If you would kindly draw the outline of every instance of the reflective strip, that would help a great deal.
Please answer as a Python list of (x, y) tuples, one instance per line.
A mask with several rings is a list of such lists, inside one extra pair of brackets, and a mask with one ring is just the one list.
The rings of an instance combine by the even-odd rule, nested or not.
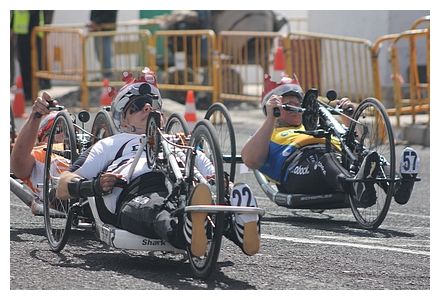
[(30, 19), (30, 15), (29, 11), (24, 10), (15, 10), (14, 13), (13, 32), (17, 34), (28, 34), (28, 30)]

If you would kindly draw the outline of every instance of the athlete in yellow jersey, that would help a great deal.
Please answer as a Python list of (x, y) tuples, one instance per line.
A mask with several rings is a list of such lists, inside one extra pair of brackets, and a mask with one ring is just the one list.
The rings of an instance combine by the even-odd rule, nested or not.
[[(331, 138), (331, 152), (326, 151), (325, 138), (318, 138), (299, 132), (305, 130), (302, 121), (302, 111), (288, 111), (281, 108), (279, 117), (274, 117), (273, 109), (285, 104), (295, 107), (301, 107), (304, 95), (303, 91), (297, 79), (284, 76), (279, 83), (272, 82), (266, 73), (262, 101), (263, 111), (266, 115), (265, 121), (253, 136), (245, 144), (242, 151), (242, 157), (245, 164), (252, 169), (257, 169), (272, 181), (278, 184), (280, 191), (288, 193), (299, 193), (316, 194), (329, 193), (337, 191), (349, 192), (347, 187), (343, 187), (338, 177), (352, 177), (346, 169), (340, 164), (340, 154), (341, 146), (339, 141), (335, 138)], [(343, 109), (355, 107), (347, 97), (338, 101), (339, 107)], [(369, 161), (378, 158), (377, 153), (367, 160)], [(374, 188), (367, 192), (375, 193)], [(372, 168), (368, 165), (363, 168)], [(341, 120), (345, 123), (349, 120)]]
[[(325, 138), (318, 138), (299, 132), (304, 130), (301, 110), (291, 111), (280, 109), (280, 116), (276, 118), (273, 112), (275, 108), (281, 108), (284, 103), (294, 107), (301, 107), (304, 95), (297, 79), (284, 76), (279, 83), (270, 81), (270, 77), (266, 73), (262, 98), (263, 111), (266, 115), (266, 119), (257, 131), (245, 144), (241, 153), (243, 161), (249, 168), (261, 171), (264, 175), (277, 184), (280, 192), (295, 194), (323, 194), (337, 192), (355, 193), (360, 202), (366, 206), (372, 206), (376, 201), (377, 197), (373, 182), (355, 182), (352, 187), (348, 184), (343, 185), (341, 178), (354, 177), (341, 165), (341, 146), (338, 140), (332, 136), (330, 151), (326, 151)], [(366, 156), (355, 178), (362, 179), (369, 176), (376, 177), (380, 164), (380, 157), (378, 153), (373, 151)], [(404, 204), (409, 200), (414, 183), (413, 181), (405, 181), (396, 187), (394, 197), (397, 203)], [(354, 112), (354, 106), (349, 99), (344, 98), (337, 101), (338, 107), (346, 111), (350, 107)], [(342, 124), (349, 126), (349, 120), (342, 115)], [(412, 174), (406, 174), (402, 172), (402, 177), (416, 176), (417, 170)], [(407, 152), (417, 158), (417, 155), (413, 149), (408, 149)]]

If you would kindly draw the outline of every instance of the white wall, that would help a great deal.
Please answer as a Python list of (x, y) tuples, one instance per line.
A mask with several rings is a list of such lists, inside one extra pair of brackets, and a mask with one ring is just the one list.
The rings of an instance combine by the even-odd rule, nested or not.
[[(90, 10), (56, 10), (54, 14), (53, 20), (53, 24), (85, 24), (89, 21), (90, 15)], [(119, 10), (117, 16), (117, 21), (124, 21), (136, 19), (139, 17), (139, 10)]]

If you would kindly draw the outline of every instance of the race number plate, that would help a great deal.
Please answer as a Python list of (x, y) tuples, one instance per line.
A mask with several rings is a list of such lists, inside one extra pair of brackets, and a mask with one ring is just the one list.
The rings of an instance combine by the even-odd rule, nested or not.
[(403, 151), (401, 155), (400, 164), (400, 173), (403, 174), (418, 174), (419, 170), (420, 159), (416, 151), (410, 147), (406, 147)]

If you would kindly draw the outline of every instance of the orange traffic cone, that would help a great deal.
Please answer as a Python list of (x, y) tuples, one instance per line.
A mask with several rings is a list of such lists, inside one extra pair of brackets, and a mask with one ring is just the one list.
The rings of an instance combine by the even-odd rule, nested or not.
[(103, 82), (103, 87), (100, 99), (100, 105), (103, 106), (107, 106), (111, 105), (112, 101), (111, 93), (112, 91), (111, 87), (109, 85), (109, 81), (108, 79), (104, 79)]
[(274, 78), (276, 82), (279, 82), (283, 76), (285, 71), (285, 61), (283, 53), (283, 48), (280, 46), (278, 46), (276, 50), (274, 58), (274, 62), (273, 66), (274, 70), (273, 78)]
[(21, 76), (17, 76), (16, 81), (16, 86), (15, 95), (13, 103), (13, 108), (14, 117), (16, 118), (22, 118), (25, 112), (25, 101), (23, 91), (23, 83), (22, 78)]
[(185, 112), (184, 117), (188, 124), (190, 128), (191, 129), (192, 129), (197, 121), (196, 111), (195, 106), (194, 93), (192, 90), (188, 90), (190, 91), (187, 91), (185, 108)]

